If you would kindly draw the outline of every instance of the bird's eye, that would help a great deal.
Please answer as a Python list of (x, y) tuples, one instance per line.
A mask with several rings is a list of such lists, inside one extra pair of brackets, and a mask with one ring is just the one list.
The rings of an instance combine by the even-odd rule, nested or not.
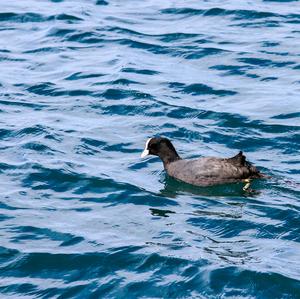
[(156, 150), (158, 147), (158, 145), (154, 143), (155, 144), (151, 144), (150, 147), (152, 150)]

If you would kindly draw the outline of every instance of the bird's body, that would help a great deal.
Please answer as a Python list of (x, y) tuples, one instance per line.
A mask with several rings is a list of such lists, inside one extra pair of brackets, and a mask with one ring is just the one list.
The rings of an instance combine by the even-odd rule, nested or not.
[(147, 141), (143, 156), (145, 156), (145, 153), (159, 156), (163, 162), (165, 169), (169, 176), (179, 180), (193, 185), (206, 187), (207, 186), (244, 181), (255, 178), (260, 178), (264, 177), (255, 166), (248, 162), (242, 152), (240, 152), (235, 156), (231, 158), (227, 158), (207, 157), (190, 160), (180, 158), (171, 142), (165, 138), (152, 138)]
[(244, 157), (241, 153), (236, 156), (228, 159), (224, 158), (208, 157), (201, 158), (193, 160), (189, 160), (181, 159), (168, 164), (165, 168), (167, 172), (170, 176), (187, 183), (199, 186), (208, 186), (227, 183), (237, 182), (246, 179), (258, 178), (260, 175), (256, 168), (246, 161), (242, 162), (239, 158)]

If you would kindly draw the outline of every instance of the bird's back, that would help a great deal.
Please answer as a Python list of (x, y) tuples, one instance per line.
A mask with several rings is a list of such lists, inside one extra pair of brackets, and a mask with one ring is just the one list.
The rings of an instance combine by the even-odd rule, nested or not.
[(207, 186), (226, 183), (235, 182), (248, 178), (260, 177), (261, 175), (257, 169), (247, 161), (241, 151), (239, 154), (231, 158), (224, 158), (208, 157), (191, 160), (186, 160), (182, 159), (169, 164), (166, 168), (168, 174), (172, 177), (190, 184), (201, 186)]

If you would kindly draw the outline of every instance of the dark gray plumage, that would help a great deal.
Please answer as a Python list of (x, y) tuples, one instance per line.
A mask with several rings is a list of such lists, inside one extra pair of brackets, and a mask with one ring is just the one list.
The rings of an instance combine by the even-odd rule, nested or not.
[(160, 157), (164, 165), (164, 167), (169, 176), (190, 184), (198, 186), (209, 186), (213, 185), (243, 181), (254, 178), (262, 178), (265, 176), (259, 172), (255, 166), (248, 162), (242, 152), (240, 152), (235, 156), (231, 158), (226, 158), (208, 157), (191, 160), (181, 159), (171, 142), (166, 138), (152, 138), (147, 141), (145, 149), (141, 156), (143, 157), (147, 155), (155, 155)]

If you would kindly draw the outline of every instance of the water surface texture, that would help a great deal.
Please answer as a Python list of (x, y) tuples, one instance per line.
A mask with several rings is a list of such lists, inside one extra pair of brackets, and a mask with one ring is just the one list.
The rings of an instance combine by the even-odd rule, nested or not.
[[(69, 1), (16, 0), (1, 2), (0, 15), (0, 248), (0, 298), (300, 298), (300, 181), (299, 176), (300, 102), (300, 6), (298, 1), (265, 1), (127, 0)], [(147, 138), (156, 135), (170, 137), (181, 156), (189, 158), (212, 155), (228, 157), (243, 149), (249, 160), (273, 178), (253, 183), (256, 193), (246, 194), (240, 184), (202, 189), (179, 183), (167, 177), (158, 158), (139, 159)]]

